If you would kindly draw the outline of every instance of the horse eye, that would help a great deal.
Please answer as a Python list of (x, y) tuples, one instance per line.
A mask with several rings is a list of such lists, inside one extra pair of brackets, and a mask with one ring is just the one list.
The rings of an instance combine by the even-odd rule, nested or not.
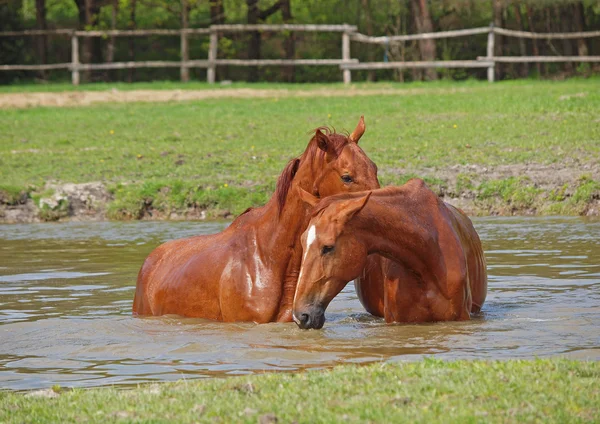
[(322, 255), (326, 255), (328, 253), (332, 252), (334, 250), (334, 246), (327, 246), (327, 245), (322, 247), (322, 251), (321, 253)]
[(342, 181), (345, 183), (352, 183), (353, 181), (352, 177), (351, 176), (346, 174), (346, 175), (341, 176)]

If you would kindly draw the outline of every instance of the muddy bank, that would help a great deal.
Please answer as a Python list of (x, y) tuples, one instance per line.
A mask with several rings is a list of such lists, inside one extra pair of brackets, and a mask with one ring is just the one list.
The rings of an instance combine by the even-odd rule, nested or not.
[[(524, 164), (487, 167), (476, 165), (456, 165), (443, 169), (425, 169), (415, 170), (384, 168), (380, 170), (381, 177), (385, 180), (386, 175), (418, 176), (425, 179), (433, 190), (444, 200), (462, 209), (470, 215), (569, 215), (600, 216), (600, 163), (580, 163), (573, 161), (567, 164)], [(183, 207), (158, 205), (152, 197), (140, 197), (137, 201), (139, 206), (133, 214), (127, 210), (108, 212), (117, 195), (103, 182), (93, 182), (81, 184), (67, 184), (49, 183), (42, 189), (21, 190), (15, 193), (0, 192), (0, 223), (26, 223), (52, 221), (98, 221), (111, 219), (178, 220), (233, 219), (234, 213), (216, 204), (210, 207), (190, 203)]]

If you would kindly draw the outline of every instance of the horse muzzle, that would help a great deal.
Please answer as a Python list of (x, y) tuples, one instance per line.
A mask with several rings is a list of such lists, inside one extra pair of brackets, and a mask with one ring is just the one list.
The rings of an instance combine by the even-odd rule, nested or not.
[(318, 306), (314, 306), (298, 312), (294, 311), (293, 316), (294, 322), (302, 329), (321, 329), (323, 326), (325, 321), (324, 308)]

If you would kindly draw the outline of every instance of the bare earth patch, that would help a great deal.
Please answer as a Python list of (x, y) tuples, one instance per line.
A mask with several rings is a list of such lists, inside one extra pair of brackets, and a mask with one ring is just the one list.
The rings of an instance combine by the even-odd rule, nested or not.
[[(302, 90), (273, 89), (233, 88), (197, 90), (141, 90), (121, 91), (116, 89), (104, 91), (93, 91), (30, 93), (0, 93), (0, 108), (23, 108), (41, 106), (64, 107), (85, 106), (97, 103), (160, 102), (175, 102), (197, 100), (229, 98), (261, 98), (290, 97), (301, 98), (312, 97), (316, 94), (323, 97), (341, 97), (387, 95), (416, 95), (424, 93), (432, 93), (431, 89), (400, 89), (388, 88), (366, 89), (352, 87), (345, 89), (330, 89), (329, 88)], [(465, 88), (451, 88), (435, 90), (433, 92), (446, 93), (463, 92), (470, 91)]]
[[(533, 163), (490, 166), (474, 165), (453, 165), (443, 169), (437, 169), (429, 168), (416, 170), (398, 169), (389, 169), (384, 172), (405, 174), (409, 172), (424, 177), (434, 177), (445, 181), (448, 187), (456, 187), (458, 179), (461, 175), (469, 177), (473, 184), (477, 186), (487, 180), (498, 180), (512, 177), (528, 179), (535, 187), (548, 190), (561, 187), (566, 184), (571, 187), (575, 187), (581, 178), (588, 177), (595, 180), (600, 180), (600, 161), (585, 163), (570, 160), (572, 163), (537, 164)], [(448, 195), (459, 194), (465, 193), (455, 193), (449, 190)], [(571, 194), (568, 188), (566, 193)]]
[[(494, 201), (482, 203), (478, 196), (477, 187), (484, 182), (505, 180), (512, 177), (522, 179), (527, 185), (548, 193), (554, 190), (561, 190), (562, 195), (567, 199), (573, 195), (583, 179), (600, 180), (600, 162), (596, 162), (583, 164), (575, 163), (563, 164), (521, 164), (486, 167), (478, 165), (454, 165), (444, 169), (421, 169), (417, 170), (381, 168), (381, 174), (417, 175), (443, 181), (443, 187), (433, 187), (445, 201), (463, 209), (468, 215), (532, 215), (539, 214), (540, 210), (535, 208), (544, 205), (526, 206), (510, 205), (498, 198)], [(15, 204), (7, 204), (0, 195), (0, 223), (24, 223), (54, 220), (65, 221), (93, 221), (106, 220), (107, 206), (114, 198), (101, 182), (78, 184), (48, 184), (46, 188), (54, 191), (51, 196), (35, 200), (25, 195)], [(146, 220), (202, 220), (209, 216), (207, 211), (190, 208), (165, 213), (155, 209), (150, 204), (139, 218)], [(590, 216), (600, 216), (600, 198), (596, 195), (579, 214)], [(468, 177), (470, 184), (461, 186), (459, 179)]]

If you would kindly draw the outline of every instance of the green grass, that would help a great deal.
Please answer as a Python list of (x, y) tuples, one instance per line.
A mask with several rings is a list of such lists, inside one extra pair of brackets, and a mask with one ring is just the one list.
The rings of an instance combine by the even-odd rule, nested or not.
[(362, 366), (346, 365), (327, 371), (314, 371), (295, 374), (277, 374), (144, 385), (132, 390), (111, 388), (63, 390), (54, 387), (55, 399), (0, 391), (0, 422), (13, 423), (30, 422), (267, 422), (265, 415), (272, 414), (281, 422), (383, 422), (408, 423), (467, 422), (471, 423), (540, 422), (575, 423), (596, 421), (600, 415), (600, 363), (563, 360), (456, 361), (452, 362), (427, 359), (420, 362)]
[[(135, 216), (148, 191), (164, 209), (203, 204), (237, 213), (249, 206), (261, 203), (268, 197), (281, 170), (289, 159), (301, 153), (309, 139), (308, 130), (322, 125), (351, 130), (362, 113), (366, 116), (367, 130), (361, 145), (378, 165), (382, 184), (399, 184), (426, 169), (442, 170), (454, 165), (476, 164), (484, 166), (530, 163), (591, 163), (600, 156), (600, 92), (597, 79), (560, 82), (521, 81), (492, 84), (481, 82), (418, 84), (357, 84), (358, 87), (388, 89), (398, 95), (380, 95), (349, 97), (319, 95), (319, 89), (345, 90), (342, 85), (272, 85), (266, 86), (313, 90), (314, 96), (297, 98), (215, 99), (178, 103), (99, 104), (87, 107), (65, 108), (40, 107), (27, 109), (4, 109), (0, 115), (0, 181), (5, 185), (28, 191), (32, 196), (50, 181), (81, 183), (102, 180), (114, 190), (116, 204), (111, 206), (111, 217)], [(528, 205), (536, 198), (552, 198), (550, 191), (539, 193), (534, 188), (508, 200), (517, 204)], [(147, 83), (120, 88), (180, 88), (180, 83)], [(442, 188), (449, 186), (443, 176), (429, 175), (429, 182)], [(506, 202), (506, 190), (497, 187), (495, 197)], [(83, 86), (84, 89), (107, 89), (115, 84)], [(16, 86), (23, 91), (37, 91), (39, 86)], [(40, 88), (61, 90), (70, 87), (58, 85)], [(517, 183), (489, 181), (488, 186)], [(209, 87), (200, 82), (185, 87)], [(479, 189), (484, 197), (491, 192), (484, 187)]]

